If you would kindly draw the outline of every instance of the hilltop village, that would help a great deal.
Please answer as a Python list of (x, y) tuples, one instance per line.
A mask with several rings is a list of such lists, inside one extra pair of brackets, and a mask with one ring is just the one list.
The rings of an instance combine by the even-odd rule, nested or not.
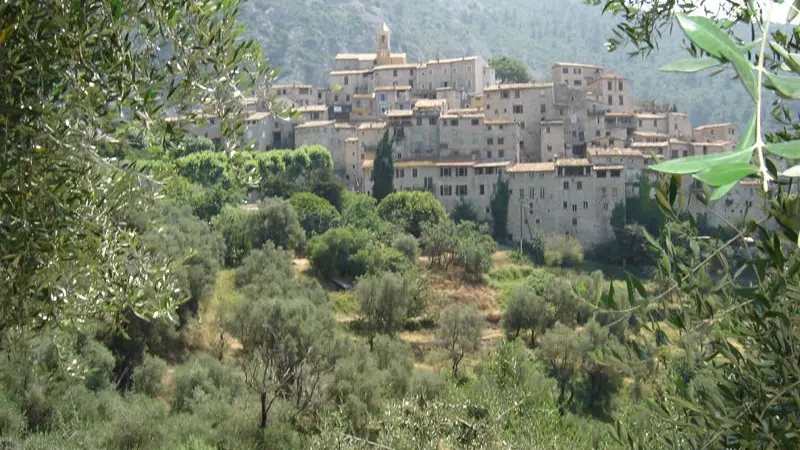
[[(375, 53), (338, 53), (326, 87), (301, 84), (272, 85), (274, 99), (296, 113), (291, 119), (278, 118), (256, 99), (248, 99), (244, 136), (258, 151), (315, 144), (328, 148), (332, 156), (335, 173), (353, 190), (371, 194), (373, 161), (378, 143), (388, 131), (394, 154), (394, 188), (430, 190), (450, 212), (463, 200), (474, 206), (480, 220), (491, 220), (489, 203), (500, 179), (506, 180), (511, 191), (508, 220), (509, 240), (529, 240), (534, 230), (577, 237), (588, 249), (614, 238), (610, 217), (615, 206), (629, 197), (639, 195), (640, 180), (648, 166), (658, 160), (732, 151), (740, 135), (732, 123), (708, 124), (694, 127), (687, 115), (670, 106), (638, 101), (632, 94), (632, 81), (596, 65), (560, 62), (552, 64), (551, 81), (509, 85), (498, 79), (488, 60), (480, 56), (410, 62), (404, 53), (392, 53), (390, 28), (385, 23), (377, 30)], [(756, 183), (742, 182), (722, 201), (709, 207), (689, 201), (691, 212), (705, 215), (710, 225), (741, 221), (745, 216), (762, 213), (752, 205), (760, 199)], [(212, 118), (203, 125), (188, 127), (188, 134), (219, 139), (219, 124)], [(701, 185), (685, 184), (686, 190), (701, 189)]]

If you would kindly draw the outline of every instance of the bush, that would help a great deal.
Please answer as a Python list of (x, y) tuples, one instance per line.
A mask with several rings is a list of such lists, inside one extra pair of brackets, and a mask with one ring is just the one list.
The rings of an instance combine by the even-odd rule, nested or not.
[(133, 380), (133, 390), (138, 393), (152, 397), (160, 395), (163, 391), (163, 386), (161, 382), (163, 376), (166, 370), (167, 366), (166, 362), (162, 359), (145, 353), (142, 363), (134, 369)]
[(477, 214), (472, 204), (467, 201), (463, 198), (461, 198), (454, 209), (451, 215), (452, 220), (457, 223), (464, 221), (477, 222), (478, 219)]
[(361, 266), (366, 274), (374, 274), (382, 272), (393, 272), (397, 273), (406, 271), (410, 267), (410, 263), (406, 256), (400, 251), (390, 247), (385, 246), (378, 242), (374, 241), (357, 252), (353, 258), (355, 262)]
[(365, 273), (365, 269), (362, 263), (355, 258), (356, 253), (370, 244), (371, 238), (367, 231), (349, 227), (343, 227), (330, 230), (323, 234), (313, 238), (308, 242), (307, 253), (313, 269), (322, 276), (328, 278), (336, 276), (342, 276), (355, 278)]
[(137, 394), (133, 394), (125, 398), (121, 398), (116, 402), (110, 415), (111, 420), (104, 428), (105, 433), (104, 440), (104, 448), (111, 449), (163, 448), (165, 438), (167, 437), (164, 426), (168, 419), (168, 413), (167, 406), (161, 401)]
[(447, 215), (442, 205), (431, 192), (423, 191), (399, 191), (391, 194), (384, 198), (378, 206), (378, 212), (381, 218), (404, 228), (409, 233), (416, 237), (421, 235), (423, 223), (437, 223), (445, 219)]
[(292, 195), (289, 200), (297, 215), (300, 224), (305, 231), (308, 238), (321, 234), (332, 228), (337, 227), (340, 220), (339, 212), (325, 199), (311, 193), (303, 192)]
[(446, 389), (447, 384), (443, 377), (437, 373), (426, 370), (415, 370), (413, 374), (410, 389), (413, 396), (423, 403), (433, 400), (441, 394)]
[(411, 375), (414, 367), (413, 362), (413, 355), (410, 346), (401, 340), (384, 335), (380, 335), (375, 338), (372, 353), (376, 360), (378, 368), (385, 372), (387, 384), (389, 392), (396, 396), (400, 397), (404, 395), (409, 388), (411, 380)]
[(377, 202), (373, 197), (357, 193), (349, 193), (344, 196), (341, 214), (341, 221), (342, 225), (356, 228), (360, 228), (368, 230), (374, 230), (382, 220), (378, 214), (377, 209)]
[(2, 392), (0, 392), (0, 436), (9, 437), (16, 437), (21, 436), (25, 429), (26, 425), (25, 417), (17, 405), (13, 402)]
[(430, 257), (432, 263), (446, 269), (452, 264), (462, 268), (466, 278), (476, 280), (491, 267), (491, 258), (496, 246), (495, 241), (490, 237), (488, 227), (465, 221), (457, 224), (447, 219), (437, 223), (425, 224), (420, 238), (425, 255)]
[(267, 198), (262, 201), (255, 217), (255, 234), (253, 241), (253, 248), (263, 248), (267, 241), (272, 241), (276, 247), (288, 250), (293, 250), (301, 248), (305, 242), (305, 235), (296, 213), (289, 201), (276, 198)]
[(407, 234), (399, 234), (391, 242), (391, 247), (401, 252), (412, 264), (416, 264), (419, 259), (419, 245), (417, 240), (414, 236)]
[(214, 230), (222, 235), (225, 245), (224, 263), (229, 267), (237, 267), (245, 257), (249, 254), (253, 247), (253, 240), (255, 221), (253, 212), (237, 206), (225, 205), (219, 215), (213, 218), (212, 224)]
[(87, 369), (85, 376), (85, 384), (88, 389), (95, 391), (102, 390), (110, 385), (112, 373), (115, 365), (115, 359), (110, 350), (100, 343), (94, 340), (89, 340), (84, 344), (80, 350), (80, 355)]
[(581, 264), (584, 258), (583, 245), (575, 238), (558, 235), (549, 236), (545, 244), (544, 255), (544, 263), (550, 266), (573, 266)]

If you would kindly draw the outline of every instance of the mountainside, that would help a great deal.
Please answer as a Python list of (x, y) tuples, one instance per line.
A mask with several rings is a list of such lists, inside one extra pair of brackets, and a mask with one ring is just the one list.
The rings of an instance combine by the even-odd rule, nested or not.
[(336, 52), (374, 52), (375, 31), (383, 20), (391, 26), (393, 50), (408, 53), (409, 61), (423, 61), (440, 57), (455, 57), (478, 54), (488, 57), (505, 55), (519, 59), (528, 65), (537, 81), (549, 79), (551, 63), (558, 61), (581, 62), (598, 64), (632, 79), (637, 97), (654, 99), (662, 103), (676, 104), (681, 111), (688, 112), (695, 125), (719, 121), (746, 122), (750, 110), (749, 99), (729, 72), (711, 78), (708, 74), (692, 75), (660, 73), (657, 68), (668, 62), (689, 57), (681, 47), (680, 31), (662, 41), (660, 50), (646, 58), (629, 58), (625, 49), (612, 53), (605, 51), (604, 43), (614, 27), (614, 18), (601, 16), (601, 9), (584, 5), (581, 0), (317, 0), (250, 0), (240, 18), (248, 27), (251, 35), (260, 41), (271, 64), (282, 69), (282, 80), (325, 84)]

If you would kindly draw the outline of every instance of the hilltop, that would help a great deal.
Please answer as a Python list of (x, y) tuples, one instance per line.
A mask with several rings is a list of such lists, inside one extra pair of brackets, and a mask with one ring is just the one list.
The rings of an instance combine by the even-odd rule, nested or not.
[(385, 20), (392, 29), (395, 51), (406, 52), (410, 61), (478, 54), (488, 57), (506, 55), (523, 61), (537, 80), (549, 79), (552, 62), (569, 61), (597, 64), (633, 79), (635, 96), (677, 105), (680, 111), (688, 112), (694, 123), (731, 122), (742, 124), (748, 119), (748, 98), (727, 72), (712, 78), (708, 74), (682, 75), (660, 73), (657, 69), (668, 62), (688, 57), (678, 36), (664, 38), (658, 51), (645, 58), (627, 56), (626, 48), (610, 54), (604, 47), (605, 39), (610, 36), (615, 23), (612, 17), (602, 16), (599, 8), (587, 6), (580, 0), (492, 0), (456, 2), (445, 0), (411, 0), (400, 2), (385, 0), (298, 0), (290, 3), (273, 0), (252, 0), (246, 4), (240, 20), (248, 26), (250, 35), (262, 44), (270, 64), (282, 70), (282, 80), (327, 84), (327, 77), (336, 53), (344, 51), (366, 51), (374, 48), (374, 30)]

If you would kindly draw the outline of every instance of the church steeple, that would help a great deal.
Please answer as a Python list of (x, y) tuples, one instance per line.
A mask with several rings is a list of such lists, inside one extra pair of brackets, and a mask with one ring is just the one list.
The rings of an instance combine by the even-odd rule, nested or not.
[(386, 65), (391, 64), (391, 32), (387, 24), (384, 22), (380, 28), (378, 29), (376, 43), (376, 59), (378, 65)]

